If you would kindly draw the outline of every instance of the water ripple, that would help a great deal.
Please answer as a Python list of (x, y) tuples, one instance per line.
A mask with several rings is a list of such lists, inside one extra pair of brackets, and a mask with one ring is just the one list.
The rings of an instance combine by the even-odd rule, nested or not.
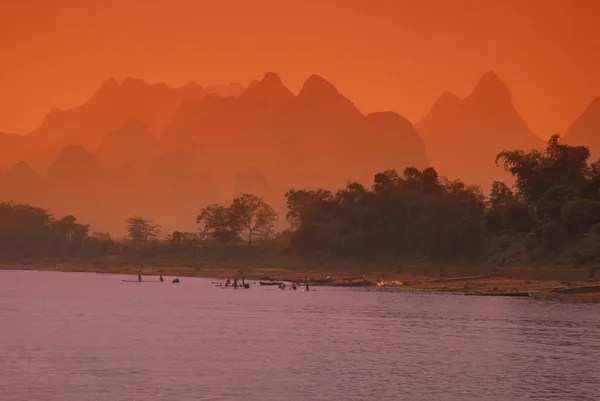
[(210, 284), (210, 280), (184, 279), (179, 285), (120, 283), (121, 276), (106, 275), (0, 271), (0, 388), (2, 401), (115, 400), (123, 401), (212, 400), (596, 400), (600, 398), (600, 363), (599, 306), (593, 303), (515, 298), (473, 297), (320, 287), (311, 293), (254, 288), (249, 291), (225, 291)]

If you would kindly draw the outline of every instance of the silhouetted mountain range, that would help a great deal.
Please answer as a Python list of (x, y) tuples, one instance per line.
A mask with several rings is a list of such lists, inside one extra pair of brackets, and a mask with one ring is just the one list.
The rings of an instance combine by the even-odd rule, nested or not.
[(594, 99), (588, 106), (580, 117), (576, 119), (570, 127), (569, 127), (564, 135), (565, 142), (575, 145), (579, 145), (584, 144), (590, 147), (592, 159), (594, 161), (600, 157), (600, 97)]
[(160, 154), (161, 147), (158, 138), (153, 135), (143, 121), (137, 119), (128, 121), (122, 127), (107, 134), (102, 140), (96, 154), (99, 159), (105, 167), (117, 167), (123, 164), (128, 163), (138, 164), (147, 162)]
[(457, 178), (473, 184), (482, 184), (494, 177), (499, 178), (507, 178), (495, 165), (494, 161), (497, 154), (504, 149), (519, 149), (528, 150), (544, 146), (544, 141), (529, 129), (523, 119), (514, 108), (510, 91), (495, 73), (489, 71), (480, 80), (471, 94), (461, 100), (455, 95), (449, 92), (442, 94), (430, 111), (415, 127), (424, 139), (431, 163), (441, 174), (453, 178)]
[(24, 139), (22, 135), (0, 132), (0, 168), (4, 168), (9, 167), (23, 160), (24, 150)]
[[(401, 115), (388, 111), (365, 115), (329, 81), (318, 75), (310, 75), (296, 96), (287, 88), (277, 74), (269, 72), (260, 80), (255, 80), (245, 89), (239, 84), (200, 86), (192, 82), (179, 89), (129, 78), (120, 83), (108, 78), (90, 99), (79, 107), (67, 110), (53, 109), (37, 130), (24, 136), (0, 133), (0, 166), (6, 170), (0, 174), (0, 197), (51, 208), (58, 213), (73, 213), (99, 230), (123, 233), (123, 220), (135, 214), (154, 219), (164, 226), (164, 232), (195, 229), (195, 215), (210, 202), (227, 202), (234, 195), (250, 191), (273, 204), (283, 217), (285, 191), (294, 188), (340, 188), (350, 179), (369, 184), (375, 173), (388, 169), (402, 170), (409, 165), (423, 169), (431, 164), (443, 175), (479, 184), (502, 176), (502, 171), (494, 165), (494, 158), (503, 149), (529, 149), (543, 146), (543, 141), (531, 132), (514, 107), (508, 87), (492, 72), (485, 74), (468, 97), (461, 99), (449, 92), (443, 93), (426, 116), (415, 126)], [(594, 146), (594, 134), (600, 127), (600, 102), (597, 98), (567, 132), (565, 139)]]
[(0, 173), (0, 199), (7, 200), (12, 200), (20, 203), (45, 204), (46, 187), (46, 183), (43, 177), (39, 176), (26, 162), (22, 161)]
[[(44, 175), (49, 165), (59, 156), (61, 147), (72, 144), (80, 145), (90, 151), (95, 152), (106, 134), (122, 128), (125, 123), (131, 120), (139, 120), (145, 123), (152, 134), (159, 135), (183, 102), (203, 99), (207, 94), (214, 93), (225, 96), (240, 95), (244, 88), (239, 84), (221, 85), (211, 85), (205, 89), (192, 82), (180, 88), (171, 88), (164, 84), (149, 84), (139, 79), (127, 78), (120, 84), (113, 78), (108, 78), (90, 99), (76, 108), (64, 110), (55, 108), (51, 110), (37, 130), (19, 137), (18, 141), (0, 149), (0, 157), (4, 159), (12, 154), (29, 161), (33, 168)], [(6, 135), (0, 135), (0, 144), (6, 141)], [(10, 165), (3, 160), (0, 167), (6, 167)]]

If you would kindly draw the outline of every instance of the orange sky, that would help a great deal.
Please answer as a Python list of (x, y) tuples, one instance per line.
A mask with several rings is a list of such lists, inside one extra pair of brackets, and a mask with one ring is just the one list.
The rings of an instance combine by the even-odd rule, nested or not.
[(297, 91), (308, 74), (317, 73), (329, 79), (363, 111), (394, 110), (416, 123), (444, 90), (452, 90), (460, 96), (466, 95), (484, 72), (493, 69), (510, 86), (517, 107), (533, 130), (543, 137), (564, 130), (600, 92), (600, 1), (590, 0), (364, 0), (217, 0), (0, 0), (0, 131), (23, 132), (36, 128), (51, 107), (72, 107), (87, 99), (109, 75), (121, 80), (128, 76), (179, 86), (190, 80), (203, 84), (239, 81), (245, 85), (253, 78), (260, 78), (267, 71), (277, 71), (292, 91)]

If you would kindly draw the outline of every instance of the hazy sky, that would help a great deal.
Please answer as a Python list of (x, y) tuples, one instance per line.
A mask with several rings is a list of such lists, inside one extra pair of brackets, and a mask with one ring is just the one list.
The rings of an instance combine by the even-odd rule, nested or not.
[(295, 93), (310, 73), (318, 73), (331, 81), (363, 111), (394, 110), (416, 123), (444, 90), (451, 90), (461, 97), (467, 95), (485, 71), (494, 70), (510, 87), (517, 107), (533, 130), (543, 137), (564, 130), (600, 92), (600, 0), (367, 0), (363, 1), (339, 0), (0, 0), (0, 131), (25, 132), (36, 128), (51, 107), (69, 108), (84, 102), (109, 75), (120, 81), (129, 76), (180, 86), (191, 80), (204, 84), (238, 81), (244, 85), (268, 71), (276, 71)]

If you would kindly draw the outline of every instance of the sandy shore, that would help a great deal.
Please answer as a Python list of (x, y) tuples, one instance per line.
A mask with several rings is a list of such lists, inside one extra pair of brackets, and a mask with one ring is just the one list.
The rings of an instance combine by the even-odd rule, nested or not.
[(424, 291), (446, 292), (466, 294), (511, 295), (528, 294), (532, 296), (559, 297), (594, 299), (600, 300), (600, 283), (587, 281), (571, 281), (573, 282), (550, 280), (521, 280), (498, 276), (486, 277), (479, 276), (439, 279), (441, 278), (428, 278), (408, 283), (407, 288)]
[(600, 281), (527, 280), (506, 277), (499, 273), (458, 277), (424, 276), (405, 274), (378, 273), (357, 275), (356, 271), (343, 271), (338, 268), (330, 270), (321, 265), (318, 272), (308, 270), (300, 271), (280, 268), (246, 267), (211, 266), (191, 267), (171, 267), (122, 265), (110, 267), (91, 264), (45, 264), (33, 265), (11, 264), (0, 264), (1, 270), (26, 270), (100, 273), (130, 275), (135, 276), (140, 268), (145, 276), (162, 274), (171, 277), (200, 277), (221, 279), (234, 277), (242, 270), (246, 280), (257, 280), (263, 277), (276, 277), (282, 280), (289, 281), (317, 279), (322, 276), (331, 276), (337, 286), (349, 282), (343, 278), (353, 277), (355, 281), (370, 281), (369, 286), (384, 288), (391, 287), (409, 291), (419, 291), (476, 295), (492, 295), (515, 296), (523, 295), (551, 297), (600, 300)]

